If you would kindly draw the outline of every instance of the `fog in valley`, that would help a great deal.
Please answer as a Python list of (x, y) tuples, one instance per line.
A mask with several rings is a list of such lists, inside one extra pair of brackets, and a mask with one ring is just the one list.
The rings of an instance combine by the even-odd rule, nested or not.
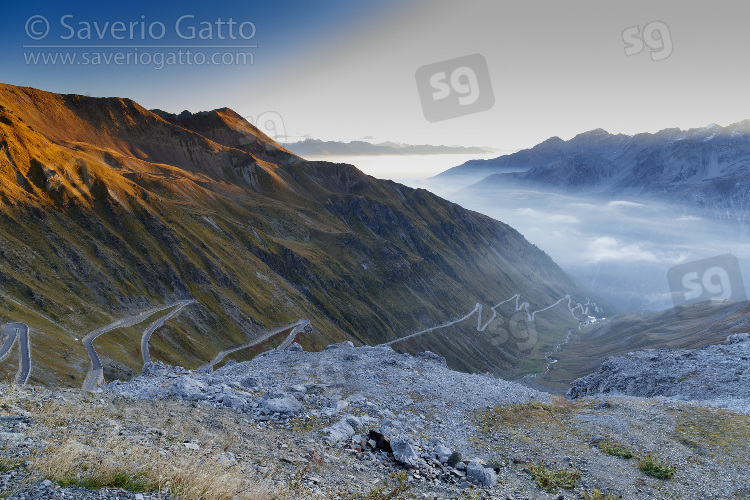
[(356, 165), (370, 175), (387, 178), (414, 187), (424, 188), (465, 207), (487, 215), (510, 225), (543, 250), (570, 275), (596, 296), (623, 311), (651, 312), (667, 309), (673, 306), (666, 273), (672, 266), (729, 253), (738, 257), (743, 275), (750, 275), (748, 228), (746, 224), (719, 219), (700, 210), (655, 199), (618, 197), (608, 198), (580, 193), (568, 195), (540, 190), (509, 188), (476, 189), (481, 183), (481, 177), (428, 178), (445, 170), (455, 155), (442, 155), (441, 159), (411, 156), (401, 159), (397, 169), (384, 157), (336, 158)]

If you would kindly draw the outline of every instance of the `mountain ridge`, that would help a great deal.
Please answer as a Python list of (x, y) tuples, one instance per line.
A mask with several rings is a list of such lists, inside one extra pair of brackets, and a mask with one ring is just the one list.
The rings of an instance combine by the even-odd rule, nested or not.
[[(0, 243), (5, 259), (0, 265), (0, 296), (4, 296), (2, 317), (28, 323), (38, 369), (32, 371), (33, 382), (79, 385), (84, 371), (85, 349), (72, 340), (114, 318), (169, 301), (195, 299), (199, 302), (168, 323), (152, 340), (152, 358), (186, 366), (201, 366), (224, 348), (250, 341), (258, 332), (304, 318), (310, 319), (316, 331), (301, 340), (311, 350), (348, 338), (359, 343), (380, 343), (465, 313), (477, 302), (489, 304), (520, 291), (537, 309), (569, 293), (584, 301), (575, 284), (542, 252), (509, 226), (446, 201), (426, 191), (374, 179), (350, 165), (307, 161), (293, 155), (228, 109), (164, 118), (127, 99), (62, 95), (5, 85), (0, 86)], [(523, 369), (525, 355), (512, 345), (493, 346), (469, 327), (452, 331), (451, 344), (434, 346), (453, 366), (468, 371), (515, 371)], [(140, 371), (139, 332), (127, 329), (98, 338), (97, 347), (113, 360)], [(553, 325), (571, 323), (562, 311), (552, 311), (546, 319), (547, 335), (556, 331)], [(438, 345), (442, 340), (435, 338), (419, 341)]]
[(309, 138), (302, 141), (294, 142), (286, 144), (287, 149), (301, 156), (346, 156), (369, 155), (413, 155), (436, 154), (485, 154), (490, 151), (479, 147), (420, 145), (404, 144), (390, 142), (374, 143), (360, 140), (347, 142), (335, 141), (325, 141)]
[[(568, 141), (551, 138), (529, 149), (490, 160), (476, 160), (443, 172), (438, 177), (472, 173), (489, 173), (482, 181), (473, 185), (471, 189), (491, 189), (503, 186), (543, 186), (559, 190), (586, 189), (588, 193), (623, 194), (637, 196), (667, 194), (701, 204), (721, 203), (717, 198), (722, 194), (731, 197), (739, 196), (749, 185), (750, 179), (743, 170), (750, 162), (750, 148), (746, 139), (750, 133), (750, 120), (744, 120), (724, 127), (713, 124), (706, 127), (684, 130), (672, 128), (653, 133), (643, 133), (631, 135), (610, 134), (602, 129), (597, 129), (577, 135)], [(509, 172), (512, 167), (523, 171)]]

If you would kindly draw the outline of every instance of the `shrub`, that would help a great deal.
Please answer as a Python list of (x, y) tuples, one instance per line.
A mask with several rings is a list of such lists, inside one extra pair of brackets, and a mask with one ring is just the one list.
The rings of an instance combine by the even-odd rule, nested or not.
[(570, 489), (574, 489), (581, 474), (577, 471), (566, 470), (560, 471), (554, 471), (543, 465), (532, 465), (529, 470), (535, 479), (538, 487), (543, 490), (550, 493), (554, 493), (559, 488)]
[(669, 466), (663, 462), (649, 455), (639, 460), (639, 469), (647, 475), (658, 479), (667, 480), (671, 479), (674, 475), (676, 471), (676, 468)]
[(630, 459), (635, 456), (633, 452), (628, 448), (620, 443), (610, 442), (604, 442), (599, 445), (599, 448), (605, 453), (613, 456), (620, 457), (626, 459)]

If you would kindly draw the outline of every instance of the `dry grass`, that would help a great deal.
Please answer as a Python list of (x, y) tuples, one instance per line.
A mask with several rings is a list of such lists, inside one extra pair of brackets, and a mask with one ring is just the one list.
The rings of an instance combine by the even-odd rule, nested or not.
[(540, 427), (562, 429), (567, 427), (564, 421), (566, 417), (582, 408), (584, 403), (573, 401), (552, 395), (550, 404), (535, 402), (531, 402), (502, 405), (475, 412), (472, 416), (472, 420), (481, 434), (488, 435), (501, 431), (526, 429)]
[[(35, 474), (60, 484), (93, 488), (116, 487), (132, 491), (168, 493), (174, 498), (193, 500), (267, 499), (272, 500), (298, 498), (302, 497), (288, 488), (276, 486), (268, 479), (260, 479), (246, 462), (232, 465), (220, 459), (220, 455), (229, 450), (236, 452), (245, 445), (239, 435), (236, 423), (222, 415), (204, 425), (211, 428), (201, 439), (200, 450), (188, 450), (182, 443), (199, 420), (194, 420), (186, 415), (176, 415), (172, 418), (162, 420), (163, 429), (147, 431), (152, 419), (160, 419), (145, 408), (122, 407), (97, 405), (88, 395), (80, 405), (65, 401), (51, 401), (34, 410), (36, 416), (51, 433), (44, 438), (49, 444), (32, 458), (32, 470)], [(143, 430), (119, 434), (118, 429), (134, 426)]]
[(699, 447), (714, 455), (750, 464), (750, 417), (720, 409), (696, 408), (689, 411), (676, 412), (677, 422), (674, 432), (674, 436), (678, 442), (693, 448)]
[(240, 466), (231, 467), (221, 464), (210, 450), (202, 453), (178, 452), (174, 453), (155, 447), (150, 448), (134, 445), (124, 440), (109, 439), (94, 446), (70, 438), (49, 445), (40, 453), (32, 459), (33, 469), (46, 478), (63, 485), (76, 485), (90, 487), (119, 487), (133, 491), (156, 491), (170, 494), (176, 498), (188, 500), (277, 499), (289, 499), (289, 492), (269, 484), (261, 484), (248, 481)]

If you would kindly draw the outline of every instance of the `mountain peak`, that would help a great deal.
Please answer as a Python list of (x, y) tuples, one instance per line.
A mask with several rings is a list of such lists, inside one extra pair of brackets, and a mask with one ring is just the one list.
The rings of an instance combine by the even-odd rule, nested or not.
[(580, 138), (595, 138), (608, 137), (612, 135), (602, 128), (597, 128), (592, 130), (578, 134), (572, 139), (574, 140)]
[(545, 140), (537, 145), (538, 146), (546, 146), (544, 147), (555, 146), (564, 145), (565, 141), (556, 135)]
[(152, 111), (167, 121), (174, 124), (197, 133), (214, 142), (249, 153), (257, 159), (272, 161), (291, 161), (299, 158), (277, 143), (235, 111), (227, 107), (223, 107), (208, 111), (194, 112), (184, 111), (178, 115), (157, 109)]

